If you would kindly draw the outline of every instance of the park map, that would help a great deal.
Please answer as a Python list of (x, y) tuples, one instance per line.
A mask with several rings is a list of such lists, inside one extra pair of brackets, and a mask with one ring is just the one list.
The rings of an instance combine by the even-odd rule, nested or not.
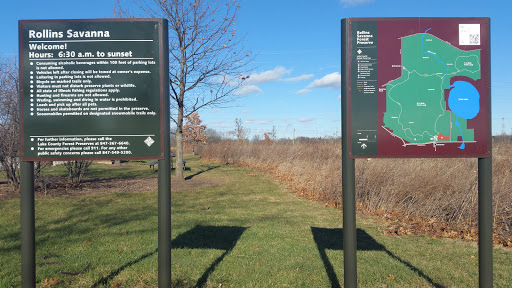
[[(474, 129), (467, 128), (467, 120), (475, 118), (480, 110), (479, 101), (479, 91), (468, 81), (455, 81), (452, 85), (450, 79), (455, 76), (465, 76), (475, 81), (481, 79), (481, 58), (479, 49), (468, 51), (460, 50), (449, 43), (429, 33), (432, 29), (428, 28), (425, 32), (402, 37), (401, 42), (402, 73), (400, 77), (385, 84), (386, 90), (386, 109), (383, 120), (385, 130), (393, 136), (401, 139), (403, 146), (412, 145), (431, 145), (436, 149), (438, 145), (442, 146), (451, 144), (456, 145), (460, 149), (465, 149), (466, 143), (475, 142)], [(478, 34), (468, 35), (469, 42), (476, 43), (480, 41)], [(447, 100), (445, 96), (445, 90), (449, 90)]]

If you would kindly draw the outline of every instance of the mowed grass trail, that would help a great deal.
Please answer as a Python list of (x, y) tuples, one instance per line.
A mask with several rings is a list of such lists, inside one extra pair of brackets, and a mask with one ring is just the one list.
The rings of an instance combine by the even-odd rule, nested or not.
[[(172, 192), (172, 282), (175, 287), (343, 287), (342, 216), (341, 211), (297, 197), (271, 179), (259, 175), (262, 174), (248, 169), (203, 162), (191, 169), (190, 175), (201, 173), (194, 177), (207, 176), (216, 181), (222, 180), (222, 185)], [(476, 243), (445, 239), (433, 239), (428, 236), (385, 236), (378, 228), (385, 228), (385, 224), (374, 219), (358, 217), (358, 287), (478, 287), (478, 251)], [(512, 282), (512, 252), (497, 247), (494, 251), (495, 287), (509, 287)]]
[[(188, 156), (186, 176), (189, 180), (182, 190), (172, 191), (172, 287), (343, 287), (342, 219), (341, 211), (294, 196), (282, 186), (256, 171), (215, 163), (202, 162)], [(36, 200), (36, 251), (37, 287), (157, 287), (157, 194), (154, 190), (145, 193), (117, 193)], [(375, 219), (358, 217), (358, 287), (478, 287), (478, 253), (476, 244), (456, 240), (436, 239), (426, 236), (387, 236), (378, 230), (386, 225)], [(0, 287), (20, 287), (19, 199), (0, 201)], [(495, 287), (509, 287), (512, 282), (512, 252), (497, 247), (494, 251)], [(146, 164), (139, 169), (148, 169)]]

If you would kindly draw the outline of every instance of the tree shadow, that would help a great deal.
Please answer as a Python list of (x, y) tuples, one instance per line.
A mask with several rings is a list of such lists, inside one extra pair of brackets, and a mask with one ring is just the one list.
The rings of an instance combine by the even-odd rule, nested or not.
[(136, 264), (145, 259), (157, 253), (158, 252), (158, 248), (153, 251), (140, 256), (140, 257), (131, 261), (126, 263), (120, 267), (115, 270), (114, 270), (108, 275), (100, 279), (95, 283), (91, 286), (91, 288), (95, 288), (101, 286), (107, 285), (109, 281), (110, 281), (124, 270), (129, 267)]
[(199, 225), (180, 235), (173, 240), (171, 244), (172, 249), (210, 249), (225, 250), (225, 252), (214, 261), (198, 280), (195, 287), (203, 287), (206, 283), (208, 278), (225, 256), (230, 253), (246, 229), (246, 227), (228, 226), (203, 226)]
[[(326, 254), (326, 250), (343, 250), (343, 228), (325, 228), (311, 227), (312, 234), (325, 267), (327, 275), (330, 281), (332, 288), (341, 288), (340, 282), (329, 259)], [(436, 288), (444, 287), (444, 286), (436, 282), (418, 268), (414, 266), (410, 263), (402, 259), (394, 254), (368, 234), (363, 230), (358, 228), (356, 231), (357, 241), (357, 250), (362, 251), (382, 251), (395, 260), (401, 263), (424, 279)]]
[(207, 169), (203, 170), (204, 169), (200, 169), (202, 170), (194, 174), (190, 175), (186, 177), (185, 176), (185, 180), (189, 180), (196, 176), (197, 176), (201, 174), (212, 170), (218, 168), (222, 166), (219, 165), (217, 166), (212, 166)]

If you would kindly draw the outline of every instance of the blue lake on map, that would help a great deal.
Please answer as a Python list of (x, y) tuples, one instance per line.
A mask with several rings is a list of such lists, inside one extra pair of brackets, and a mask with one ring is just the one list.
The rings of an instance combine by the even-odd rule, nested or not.
[(478, 115), (480, 108), (479, 102), (480, 96), (478, 91), (471, 83), (464, 81), (457, 81), (453, 83), (452, 88), (449, 93), (448, 103), (450, 110), (454, 113), (459, 117), (466, 119), (472, 119)]

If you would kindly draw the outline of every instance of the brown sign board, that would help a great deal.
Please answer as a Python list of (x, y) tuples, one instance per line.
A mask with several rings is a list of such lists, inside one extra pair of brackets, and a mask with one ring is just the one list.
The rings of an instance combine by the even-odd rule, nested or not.
[(349, 106), (348, 124), (349, 130), (349, 158), (398, 157), (466, 157), (485, 158), (491, 156), (490, 32), (490, 18), (348, 18), (342, 20), (342, 60), (345, 64), (343, 93)]
[(164, 92), (164, 65), (169, 65), (163, 60), (168, 48), (163, 46), (164, 27), (161, 19), (82, 19), (78, 20), (19, 20), (19, 42), (21, 94), (21, 157), (23, 161), (66, 160), (163, 159), (164, 153), (164, 130), (164, 109), (170, 109), (163, 106)]

